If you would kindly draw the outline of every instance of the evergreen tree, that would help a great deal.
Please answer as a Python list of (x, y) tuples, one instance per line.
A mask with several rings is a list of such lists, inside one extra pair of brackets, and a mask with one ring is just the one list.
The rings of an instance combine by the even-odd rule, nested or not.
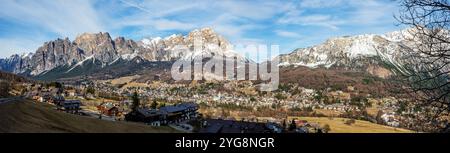
[(133, 113), (134, 111), (138, 111), (136, 110), (138, 109), (140, 105), (140, 101), (139, 96), (137, 92), (138, 91), (135, 91), (132, 96), (132, 109)]
[(282, 124), (284, 131), (287, 127), (286, 120), (283, 120)]
[(289, 126), (289, 131), (292, 131), (296, 129), (297, 127), (294, 119), (293, 118)]
[(153, 101), (150, 107), (152, 109), (156, 109), (158, 105), (159, 104), (155, 101), (157, 100), (153, 100)]

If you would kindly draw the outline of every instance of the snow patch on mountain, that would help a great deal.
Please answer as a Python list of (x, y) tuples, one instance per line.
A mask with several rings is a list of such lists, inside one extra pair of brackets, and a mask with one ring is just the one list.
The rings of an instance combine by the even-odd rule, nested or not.
[(386, 64), (391, 65), (402, 73), (407, 73), (402, 66), (405, 61), (402, 50), (406, 45), (405, 38), (410, 37), (409, 33), (409, 29), (393, 32), (382, 35), (367, 34), (363, 35), (351, 36), (332, 38), (321, 44), (311, 47), (298, 49), (291, 53), (278, 56), (280, 60), (279, 66), (304, 66), (312, 68), (316, 68), (320, 66), (330, 68), (328, 67), (337, 66), (352, 69), (367, 69), (368, 66), (375, 65), (382, 67), (386, 66)]
[(81, 61), (76, 64), (72, 66), (71, 67), (70, 69), (65, 72), (65, 73), (69, 73), (70, 72), (74, 69), (80, 66), (83, 66), (84, 63), (89, 60), (93, 59), (93, 62), (95, 62), (95, 59), (93, 54), (92, 56), (90, 56)]

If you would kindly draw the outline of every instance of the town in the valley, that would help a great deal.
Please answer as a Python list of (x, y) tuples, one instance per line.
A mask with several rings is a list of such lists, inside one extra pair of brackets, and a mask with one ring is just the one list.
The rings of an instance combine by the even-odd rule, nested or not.
[[(387, 132), (385, 131), (370, 131), (373, 125), (399, 132), (412, 132), (415, 128), (407, 116), (420, 114), (420, 110), (405, 104), (403, 99), (392, 97), (378, 98), (369, 94), (361, 94), (352, 86), (348, 86), (341, 90), (329, 88), (322, 90), (307, 89), (297, 84), (281, 84), (278, 90), (270, 92), (260, 91), (252, 81), (207, 81), (183, 83), (169, 83), (162, 81), (151, 81), (144, 83), (132, 82), (122, 79), (95, 81), (82, 80), (75, 83), (53, 82), (41, 82), (21, 83), (14, 86), (13, 94), (32, 100), (37, 103), (47, 103), (53, 105), (54, 109), (75, 115), (79, 115), (114, 122), (134, 122), (156, 127), (167, 126), (180, 132), (193, 133), (317, 133), (340, 132), (353, 132), (351, 131), (341, 131), (333, 126), (345, 126), (357, 128), (355, 132)], [(367, 126), (367, 131), (359, 131), (362, 126)], [(334, 124), (339, 121), (343, 124)]]

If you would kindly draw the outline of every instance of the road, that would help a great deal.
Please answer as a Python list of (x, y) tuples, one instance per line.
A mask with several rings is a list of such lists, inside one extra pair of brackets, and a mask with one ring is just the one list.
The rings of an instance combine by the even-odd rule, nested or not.
[(194, 129), (192, 126), (186, 123), (182, 123), (178, 124), (169, 124), (169, 127), (173, 128), (180, 131), (187, 133), (192, 133)]
[[(92, 111), (88, 110), (81, 110), (78, 112), (85, 114), (85, 115), (90, 117), (99, 119), (99, 115), (101, 115), (97, 112)], [(101, 119), (104, 120), (111, 121), (115, 121), (117, 120), (113, 117), (108, 116), (104, 115), (103, 114)]]
[(0, 98), (0, 104), (3, 104), (15, 101), (22, 98), (23, 97), (12, 97), (10, 98)]

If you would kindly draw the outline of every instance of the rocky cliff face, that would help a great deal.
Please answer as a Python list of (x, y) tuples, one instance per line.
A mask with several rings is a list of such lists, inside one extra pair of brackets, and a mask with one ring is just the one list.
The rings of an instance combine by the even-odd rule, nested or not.
[(0, 59), (0, 70), (11, 72), (15, 70), (16, 66), (20, 61), (20, 56), (18, 55), (12, 55), (11, 57), (4, 59)]
[(74, 59), (72, 58), (76, 58), (76, 56), (69, 56), (72, 55), (73, 50), (77, 50), (72, 45), (70, 41), (69, 41), (67, 37), (66, 39), (57, 39), (57, 40), (44, 43), (44, 45), (38, 48), (36, 52), (31, 58), (32, 63), (31, 63), (29, 68), (32, 72), (31, 73), (32, 75), (39, 74), (47, 70), (49, 70), (61, 65), (67, 64), (69, 61), (69, 59), (77, 60), (79, 59)]
[(101, 33), (93, 34), (86, 33), (77, 37), (73, 43), (75, 44), (73, 45), (79, 48), (83, 51), (84, 55), (88, 57), (92, 56), (96, 59), (101, 61), (105, 63), (112, 61), (117, 58), (119, 57), (117, 51), (115, 47), (115, 43), (111, 38), (109, 34), (110, 33), (105, 33), (99, 32)]
[[(108, 33), (85, 33), (78, 36), (73, 42), (66, 38), (47, 42), (37, 49), (35, 53), (27, 56), (23, 56), (15, 55), (6, 59), (0, 59), (0, 70), (17, 73), (29, 73), (29, 75), (36, 76), (61, 66), (69, 67), (69, 71), (89, 60), (93, 60), (97, 63), (101, 63), (102, 66), (111, 64), (115, 62), (124, 60), (133, 61), (141, 60), (152, 61), (170, 61), (182, 58), (192, 58), (190, 57), (206, 54), (224, 54), (227, 56), (239, 56), (230, 49), (230, 44), (221, 36), (217, 34), (210, 28), (204, 28), (190, 32), (187, 36), (178, 35), (174, 35), (164, 38), (144, 39), (138, 42), (120, 37), (113, 40)], [(201, 46), (200, 51), (195, 51), (193, 46), (196, 39), (205, 43)]]
[[(178, 35), (174, 35), (167, 37), (163, 39), (159, 37), (151, 39), (145, 39), (140, 42), (144, 48), (144, 52), (140, 55), (146, 59), (152, 61), (166, 61), (183, 58), (185, 59), (192, 58), (196, 56), (204, 55), (209, 54), (209, 55), (222, 54), (226, 56), (238, 56), (231, 48), (231, 44), (225, 39), (221, 36), (215, 33), (212, 29), (208, 28), (203, 29), (195, 30), (191, 32), (186, 36)], [(195, 51), (194, 45), (196, 40), (203, 44), (197, 48), (201, 51)]]
[(34, 55), (31, 53), (27, 53), (29, 54), (16, 55), (12, 55), (11, 57), (4, 59), (0, 59), (0, 70), (6, 71), (8, 72), (12, 72), (17, 74), (24, 73), (28, 70), (28, 66), (29, 68), (31, 63), (31, 57)]

